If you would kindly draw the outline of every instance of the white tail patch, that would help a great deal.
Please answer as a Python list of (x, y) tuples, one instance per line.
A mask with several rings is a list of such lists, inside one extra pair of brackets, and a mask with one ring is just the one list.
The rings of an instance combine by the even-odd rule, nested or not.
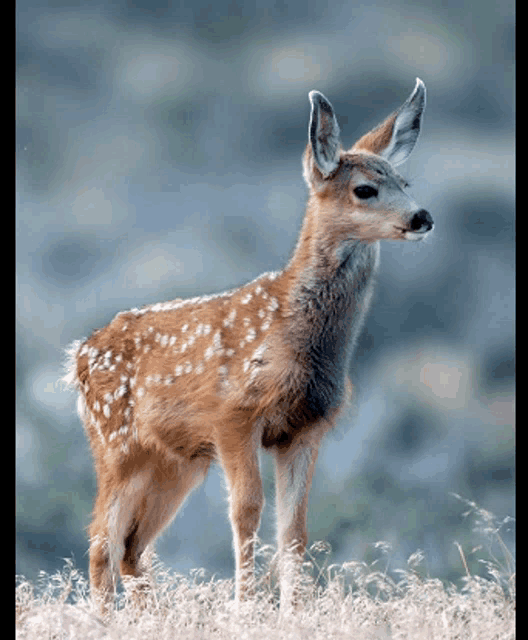
[(82, 346), (85, 341), (83, 340), (74, 340), (65, 350), (66, 360), (64, 366), (66, 372), (61, 380), (65, 386), (70, 387), (79, 388), (79, 382), (77, 376), (77, 356), (80, 351)]

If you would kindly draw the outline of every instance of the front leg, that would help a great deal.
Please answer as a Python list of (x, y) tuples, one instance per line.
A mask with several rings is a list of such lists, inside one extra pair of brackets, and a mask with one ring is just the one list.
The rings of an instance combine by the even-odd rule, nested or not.
[(304, 441), (299, 440), (288, 447), (278, 447), (275, 451), (277, 512), (281, 606), (289, 608), (296, 602), (302, 562), (308, 539), (307, 528), (307, 515), (308, 497), (321, 439), (313, 437)]

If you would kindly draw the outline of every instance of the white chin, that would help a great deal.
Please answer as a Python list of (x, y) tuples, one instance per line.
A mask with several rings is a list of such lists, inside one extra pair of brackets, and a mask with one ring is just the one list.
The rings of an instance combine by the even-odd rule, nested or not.
[(405, 231), (404, 234), (404, 239), (413, 242), (417, 242), (422, 240), (426, 238), (430, 233), (430, 231), (419, 233), (420, 232)]

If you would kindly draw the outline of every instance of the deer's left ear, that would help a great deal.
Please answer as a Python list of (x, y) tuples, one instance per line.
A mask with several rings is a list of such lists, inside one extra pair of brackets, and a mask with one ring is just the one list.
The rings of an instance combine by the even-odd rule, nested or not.
[(410, 97), (402, 106), (375, 129), (365, 135), (354, 145), (353, 150), (366, 150), (381, 156), (394, 165), (398, 165), (406, 160), (412, 151), (419, 136), (422, 115), (425, 107), (426, 97), (426, 90), (423, 82), (417, 77), (415, 87)]

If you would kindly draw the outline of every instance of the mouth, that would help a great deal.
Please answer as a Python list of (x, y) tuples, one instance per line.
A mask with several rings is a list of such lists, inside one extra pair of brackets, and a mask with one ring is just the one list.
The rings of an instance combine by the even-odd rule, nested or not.
[(400, 232), (403, 239), (414, 242), (417, 242), (422, 240), (430, 234), (433, 228), (426, 230), (422, 231), (418, 231), (400, 227), (395, 228)]

